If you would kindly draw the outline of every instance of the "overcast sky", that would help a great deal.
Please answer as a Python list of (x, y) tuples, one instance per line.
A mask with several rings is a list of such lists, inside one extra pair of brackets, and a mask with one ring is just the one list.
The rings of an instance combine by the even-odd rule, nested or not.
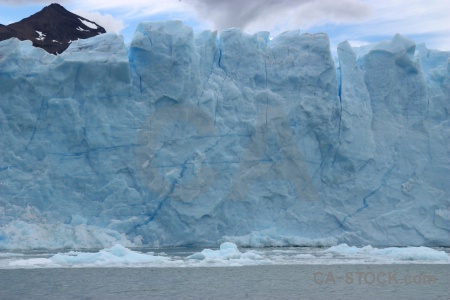
[(113, 31), (123, 34), (126, 42), (130, 41), (137, 24), (142, 21), (181, 20), (187, 25), (193, 27), (196, 33), (204, 29), (221, 30), (231, 27), (238, 27), (249, 33), (260, 31), (270, 31), (272, 36), (287, 30), (299, 29), (303, 32), (313, 33), (322, 32), (328, 33), (333, 47), (341, 41), (348, 40), (354, 46), (391, 39), (394, 34), (400, 33), (416, 42), (425, 42), (430, 49), (450, 50), (450, 0), (227, 0), (77, 0), (50, 1), (40, 0), (0, 0), (0, 24), (7, 24), (18, 21), (38, 11), (47, 5), (57, 2), (73, 12), (98, 23), (108, 31)]

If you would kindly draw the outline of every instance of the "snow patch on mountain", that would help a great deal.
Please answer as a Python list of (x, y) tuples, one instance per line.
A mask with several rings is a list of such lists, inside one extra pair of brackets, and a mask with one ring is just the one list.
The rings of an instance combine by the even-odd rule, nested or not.
[(79, 18), (80, 21), (86, 26), (92, 29), (97, 29), (98, 27), (97, 25), (93, 23), (83, 19)]

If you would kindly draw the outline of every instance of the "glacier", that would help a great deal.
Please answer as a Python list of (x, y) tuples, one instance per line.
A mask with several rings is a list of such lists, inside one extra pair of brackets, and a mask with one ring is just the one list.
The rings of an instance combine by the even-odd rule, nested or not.
[(338, 45), (335, 58), (327, 34), (301, 34), (297, 31), (286, 32), (271, 39), (268, 31), (251, 35), (234, 28), (220, 32), (207, 31), (197, 34), (179, 21), (140, 23), (129, 46), (125, 45), (122, 36), (111, 33), (73, 42), (65, 52), (55, 56), (32, 46), (31, 42), (12, 39), (0, 41), (0, 249), (69, 248), (109, 247), (117, 243), (126, 246), (148, 246), (217, 245), (221, 242), (234, 242), (241, 246), (334, 245), (341, 243), (358, 246), (450, 246), (450, 52), (432, 50), (396, 34), (392, 40), (354, 48), (347, 41)]

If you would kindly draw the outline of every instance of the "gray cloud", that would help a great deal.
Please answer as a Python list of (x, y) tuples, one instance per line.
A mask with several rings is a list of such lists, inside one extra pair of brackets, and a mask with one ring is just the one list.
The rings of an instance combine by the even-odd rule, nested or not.
[(231, 27), (237, 27), (245, 29), (261, 28), (262, 29), (273, 29), (274, 26), (285, 25), (282, 27), (299, 28), (326, 22), (336, 22), (340, 23), (358, 20), (365, 18), (370, 14), (370, 8), (359, 0), (230, 0), (226, 1), (222, 0), (183, 0), (194, 7), (201, 17), (211, 21), (219, 30)]

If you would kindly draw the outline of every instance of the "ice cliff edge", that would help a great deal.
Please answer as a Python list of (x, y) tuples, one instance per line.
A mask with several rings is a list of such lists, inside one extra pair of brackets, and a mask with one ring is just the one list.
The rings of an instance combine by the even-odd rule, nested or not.
[(198, 244), (206, 245), (226, 240), (248, 245), (331, 244), (339, 242), (388, 246), (421, 245), (450, 245), (450, 159), (450, 52), (429, 50), (399, 35), (390, 41), (354, 49), (345, 41), (338, 46), (339, 63), (335, 64), (331, 55), (328, 37), (324, 34), (311, 35), (288, 32), (269, 40), (266, 32), (248, 35), (235, 28), (220, 33), (206, 31), (196, 36), (180, 22), (140, 23), (128, 48), (121, 37), (111, 33), (73, 42), (65, 52), (56, 56), (13, 38), (0, 43), (0, 139), (4, 142), (0, 152), (0, 248), (20, 248), (97, 247), (119, 241), (124, 244), (163, 246)]

